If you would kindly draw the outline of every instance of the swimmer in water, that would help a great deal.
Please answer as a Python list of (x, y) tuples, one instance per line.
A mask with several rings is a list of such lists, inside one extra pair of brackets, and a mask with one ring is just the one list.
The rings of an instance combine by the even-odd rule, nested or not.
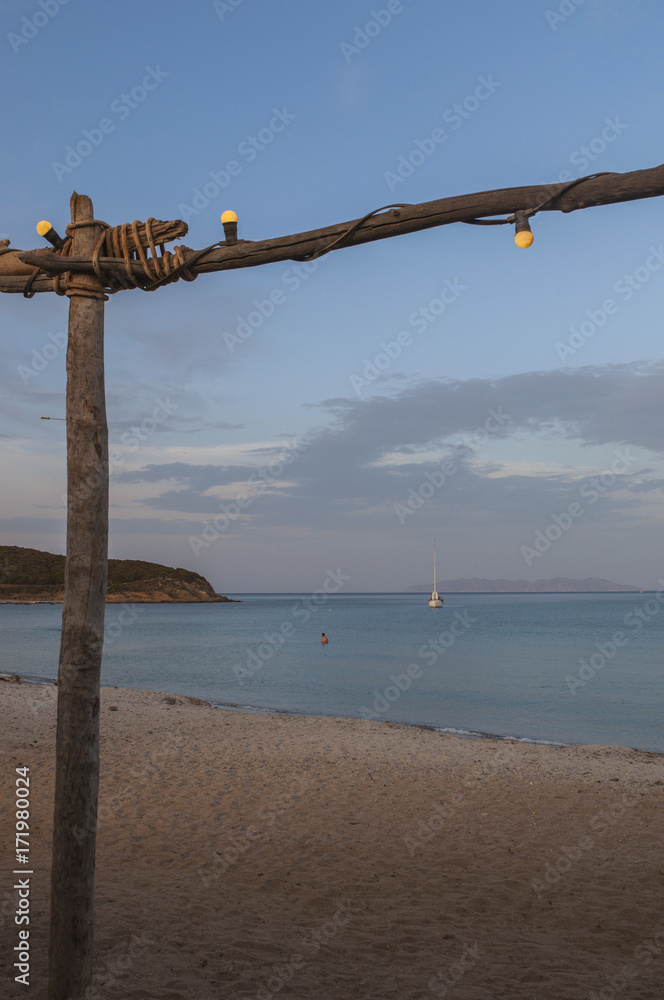
[(323, 644), (327, 644), (329, 641), (325, 634), (326, 633), (322, 633), (321, 643)]

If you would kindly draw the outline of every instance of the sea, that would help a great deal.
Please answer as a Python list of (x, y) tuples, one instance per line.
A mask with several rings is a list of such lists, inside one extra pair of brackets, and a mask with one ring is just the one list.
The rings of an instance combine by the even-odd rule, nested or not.
[[(429, 609), (426, 594), (236, 594), (237, 603), (108, 605), (101, 684), (185, 694), (204, 699), (224, 709), (364, 718), (428, 727), (443, 732), (478, 738), (487, 736), (545, 743), (621, 745), (664, 754), (662, 691), (664, 679), (664, 592), (595, 594), (462, 594), (445, 596), (443, 609)], [(13, 605), (0, 605), (0, 673), (17, 673), (27, 680), (47, 680), (57, 677), (62, 605), (39, 604)], [(327, 646), (320, 643), (323, 631), (330, 638)]]

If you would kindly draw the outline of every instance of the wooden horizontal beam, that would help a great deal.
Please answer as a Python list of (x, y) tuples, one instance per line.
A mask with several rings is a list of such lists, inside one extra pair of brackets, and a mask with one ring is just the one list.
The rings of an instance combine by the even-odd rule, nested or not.
[[(0, 292), (7, 293), (23, 293), (26, 285), (26, 277), (0, 275)], [(33, 282), (32, 287), (32, 292), (53, 292), (53, 279), (49, 277), (40, 277)]]
[[(566, 183), (489, 191), (452, 197), (391, 210), (371, 218), (339, 246), (352, 246), (458, 222), (512, 214), (516, 211), (533, 209), (565, 189)], [(194, 268), (202, 273), (301, 258), (317, 252), (342, 235), (355, 224), (356, 220), (325, 228), (271, 240), (212, 249)], [(623, 174), (608, 174), (581, 183), (564, 194), (546, 210), (570, 212), (583, 208), (664, 195), (664, 165), (655, 168)]]
[[(664, 195), (664, 165), (653, 168), (625, 173), (606, 173), (580, 181), (573, 186), (563, 183), (502, 189), (457, 196), (388, 210), (370, 218), (338, 243), (339, 249), (458, 222), (508, 215), (521, 210), (559, 211), (567, 213), (586, 208), (654, 197)], [(259, 242), (244, 241), (211, 249), (204, 253), (183, 248), (185, 260), (193, 260), (192, 269), (199, 273), (235, 269), (291, 260), (302, 260), (319, 253), (332, 243), (347, 234), (360, 220), (352, 220), (315, 230)], [(23, 269), (40, 265), (53, 273), (66, 270), (93, 273), (91, 260), (83, 258), (62, 258), (45, 249), (27, 253), (15, 251)], [(8, 292), (21, 291), (14, 278), (2, 273), (0, 267), (0, 291)], [(125, 263), (114, 258), (102, 258), (99, 263), (105, 268), (123, 271)], [(33, 291), (52, 291), (52, 279), (39, 277), (33, 284)], [(140, 279), (144, 276), (140, 262), (131, 261), (132, 272)], [(24, 278), (17, 281), (22, 286)]]
[[(4, 277), (5, 275), (14, 276), (24, 275), (28, 278), (31, 273), (35, 269), (22, 261), (23, 251), (13, 250), (5, 250), (0, 256), (0, 276)], [(54, 252), (48, 248), (43, 248), (37, 252), (43, 256), (49, 258)]]

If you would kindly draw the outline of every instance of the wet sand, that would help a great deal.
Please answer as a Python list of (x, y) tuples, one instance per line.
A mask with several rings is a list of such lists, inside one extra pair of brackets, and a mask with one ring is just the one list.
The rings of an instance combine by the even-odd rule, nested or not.
[[(649, 752), (600, 746), (560, 747), (461, 738), (381, 722), (229, 712), (177, 695), (107, 688), (102, 691), (102, 766), (97, 863), (96, 997), (112, 1000), (194, 1000), (284, 997), (292, 1000), (364, 1000), (452, 997), (462, 1000), (577, 1000), (594, 997), (660, 1000), (664, 977), (663, 836), (664, 757)], [(1, 809), (0, 966), (1, 995), (42, 1000), (45, 994), (49, 866), (54, 760), (56, 688), (3, 682), (0, 686)], [(29, 989), (13, 981), (12, 948), (17, 942), (13, 885), (13, 795), (17, 765), (31, 768), (31, 949), (33, 956)]]

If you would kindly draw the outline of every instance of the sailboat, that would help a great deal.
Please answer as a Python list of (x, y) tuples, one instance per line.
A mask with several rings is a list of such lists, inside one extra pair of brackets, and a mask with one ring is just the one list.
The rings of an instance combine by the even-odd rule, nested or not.
[(428, 606), (432, 608), (438, 608), (443, 607), (443, 600), (440, 598), (436, 588), (437, 587), (436, 574), (436, 544), (434, 540), (434, 565), (433, 588), (431, 598), (428, 602)]

